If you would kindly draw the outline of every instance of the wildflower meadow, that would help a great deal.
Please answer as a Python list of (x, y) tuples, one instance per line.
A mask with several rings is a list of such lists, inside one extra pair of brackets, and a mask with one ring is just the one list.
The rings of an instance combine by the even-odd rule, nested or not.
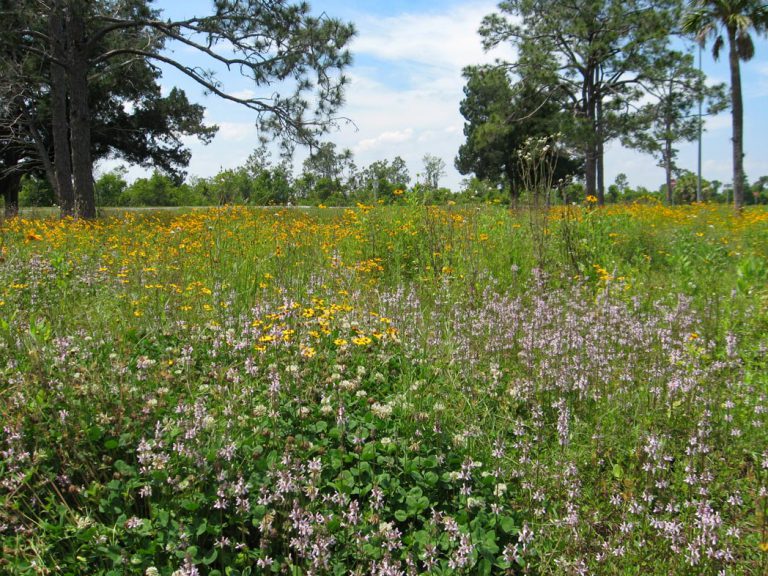
[(0, 574), (183, 576), (472, 574), (577, 575), (765, 575), (768, 562), (768, 212), (755, 206), (736, 216), (727, 207), (642, 204), (596, 208), (591, 204), (531, 210), (494, 206), (420, 206), (403, 200), (402, 205), (304, 209), (228, 207), (190, 211), (119, 212), (95, 221), (20, 217), (0, 224)]

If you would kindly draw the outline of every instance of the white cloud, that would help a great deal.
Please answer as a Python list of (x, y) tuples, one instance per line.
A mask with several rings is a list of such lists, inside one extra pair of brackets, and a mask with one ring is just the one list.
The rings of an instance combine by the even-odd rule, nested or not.
[(387, 131), (382, 133), (377, 136), (378, 137), (361, 140), (354, 149), (355, 152), (363, 152), (371, 149), (383, 144), (399, 144), (409, 140), (413, 137), (413, 131), (410, 127), (403, 130)]
[(237, 91), (231, 92), (230, 95), (237, 98), (245, 100), (254, 98), (257, 95), (256, 92), (250, 89), (244, 89)]
[(482, 1), (457, 4), (439, 12), (409, 12), (386, 18), (361, 17), (356, 23), (359, 33), (350, 49), (363, 64), (352, 68), (343, 114), (354, 121), (358, 130), (344, 130), (331, 136), (339, 147), (353, 149), (358, 165), (364, 166), (378, 159), (389, 159), (400, 156), (406, 160), (413, 177), (422, 168), (421, 161), (426, 153), (442, 157), (448, 167), (448, 173), (442, 184), (457, 188), (462, 177), (453, 169), (453, 159), (463, 141), (462, 129), (464, 120), (459, 111), (464, 81), (461, 73), (464, 66), (490, 62), (499, 57), (511, 58), (511, 49), (487, 54), (483, 51), (478, 29), (483, 17), (496, 9), (495, 2)]
[(496, 10), (496, 3), (483, 1), (457, 4), (442, 12), (409, 12), (386, 18), (366, 17), (357, 23), (360, 32), (352, 46), (353, 53), (366, 54), (398, 63), (418, 63), (439, 76), (441, 70), (461, 70), (462, 66), (490, 61), (489, 56), (484, 52), (477, 32), (483, 17)]
[(730, 112), (727, 112), (713, 116), (707, 117), (704, 122), (704, 127), (707, 132), (712, 132), (724, 130), (730, 130), (732, 126), (732, 121)]
[(219, 130), (215, 139), (231, 142), (241, 142), (256, 137), (257, 131), (253, 122), (217, 122)]
[[(448, 167), (448, 173), (441, 183), (458, 189), (462, 177), (453, 168), (453, 160), (464, 139), (462, 132), (464, 120), (459, 111), (464, 83), (461, 71), (467, 65), (493, 62), (497, 58), (515, 60), (509, 45), (489, 54), (483, 51), (478, 29), (484, 16), (497, 11), (497, 0), (446, 1), (443, 8), (419, 12), (417, 3), (410, 4), (407, 12), (387, 17), (377, 17), (363, 12), (354, 18), (358, 33), (351, 46), (356, 63), (347, 71), (351, 81), (346, 93), (346, 104), (338, 113), (352, 119), (357, 127), (343, 126), (326, 137), (340, 148), (354, 150), (357, 166), (364, 167), (377, 159), (405, 158), (413, 177), (421, 170), (423, 156), (428, 153), (442, 158)], [(207, 107), (206, 122), (218, 124), (221, 131), (208, 148), (192, 141), (193, 159), (189, 172), (203, 176), (215, 174), (219, 169), (240, 166), (258, 143), (253, 114), (241, 106), (215, 98), (200, 100)], [(768, 65), (762, 55), (768, 52), (761, 43), (754, 61), (745, 66), (745, 86), (747, 170), (751, 178), (768, 171), (758, 152), (762, 145), (758, 128), (764, 124), (763, 102), (748, 99), (768, 95)], [(633, 185), (657, 186), (663, 181), (663, 172), (652, 157), (627, 150), (613, 142), (606, 152), (606, 182), (610, 184), (619, 172), (625, 172)], [(704, 158), (718, 160), (704, 163), (704, 176), (730, 181), (730, 113), (707, 119), (707, 130), (704, 135)], [(679, 166), (696, 171), (696, 143), (680, 145)], [(258, 95), (236, 75), (223, 78), (240, 98)], [(705, 56), (704, 62), (710, 79), (728, 79), (727, 62), (711, 63)], [(201, 92), (200, 86), (183, 84), (192, 98)], [(298, 170), (307, 151), (298, 151), (294, 163)], [(169, 70), (169, 79), (180, 76)], [(356, 3), (364, 11), (366, 3)]]
[(755, 98), (763, 98), (768, 96), (768, 63), (760, 63), (754, 67), (755, 78), (753, 82), (747, 82), (745, 93), (745, 97), (749, 99)]

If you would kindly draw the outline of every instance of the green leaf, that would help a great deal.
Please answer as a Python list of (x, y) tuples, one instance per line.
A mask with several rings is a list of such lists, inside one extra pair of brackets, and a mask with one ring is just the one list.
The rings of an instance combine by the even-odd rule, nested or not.
[(164, 509), (157, 510), (157, 516), (158, 522), (161, 526), (166, 527), (169, 525), (170, 515), (168, 511)]
[(122, 460), (118, 460), (114, 462), (114, 468), (121, 474), (125, 476), (135, 476), (136, 472), (135, 468), (129, 465)]
[(499, 520), (500, 527), (505, 533), (509, 534), (513, 534), (517, 532), (516, 528), (516, 524), (514, 518), (507, 516), (502, 516)]
[(436, 486), (439, 481), (439, 476), (435, 472), (429, 471), (424, 474), (424, 482), (429, 486)]
[(487, 554), (494, 555), (498, 553), (500, 549), (496, 542), (496, 535), (495, 531), (491, 530), (491, 531), (486, 532), (482, 542), (482, 548), (483, 552)]
[(94, 442), (100, 440), (104, 433), (100, 427), (96, 426), (93, 426), (88, 429), (86, 434), (89, 440)]
[[(203, 559), (203, 563), (206, 565), (210, 565), (211, 564), (217, 559), (218, 555), (218, 550), (214, 548), (208, 556), (207, 556)], [(211, 575), (214, 572), (210, 572)]]
[(376, 456), (376, 446), (374, 442), (369, 442), (364, 446), (360, 456), (360, 459), (364, 461), (369, 461), (373, 460)]

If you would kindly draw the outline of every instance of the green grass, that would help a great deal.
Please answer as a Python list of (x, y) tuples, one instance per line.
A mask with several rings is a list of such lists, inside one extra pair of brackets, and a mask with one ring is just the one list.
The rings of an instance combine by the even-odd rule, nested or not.
[(0, 573), (17, 574), (424, 574), (763, 574), (768, 568), (768, 382), (765, 353), (768, 348), (768, 213), (751, 209), (735, 220), (727, 208), (638, 206), (600, 210), (580, 206), (544, 214), (490, 207), (407, 207), (302, 210), (227, 208), (214, 210), (121, 212), (91, 224), (36, 217), (2, 223), (0, 237)]

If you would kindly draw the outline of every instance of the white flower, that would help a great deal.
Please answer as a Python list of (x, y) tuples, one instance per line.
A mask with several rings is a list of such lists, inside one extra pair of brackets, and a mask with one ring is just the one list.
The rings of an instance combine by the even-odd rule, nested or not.
[(339, 388), (346, 391), (352, 391), (356, 389), (357, 389), (358, 383), (359, 382), (347, 380), (342, 380), (339, 384)]
[(391, 405), (387, 403), (381, 404), (377, 402), (371, 406), (371, 411), (377, 416), (383, 419), (387, 418), (391, 416), (393, 410)]

